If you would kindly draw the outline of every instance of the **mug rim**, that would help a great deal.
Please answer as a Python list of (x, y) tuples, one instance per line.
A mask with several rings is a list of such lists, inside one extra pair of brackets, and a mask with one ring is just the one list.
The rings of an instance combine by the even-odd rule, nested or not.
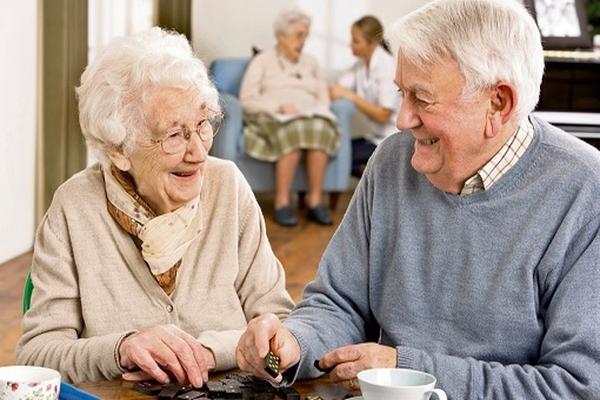
[[(56, 379), (61, 380), (61, 374), (56, 370), (51, 368), (38, 366), (26, 365), (10, 365), (8, 366), (0, 366), (0, 381), (16, 383), (28, 383), (33, 381), (42, 382), (51, 381)], [(40, 375), (42, 377), (30, 376), (19, 377), (15, 379), (14, 375), (22, 373), (25, 371), (33, 372)]]
[[(357, 376), (358, 380), (370, 385), (383, 388), (392, 388), (396, 389), (401, 388), (418, 388), (426, 386), (433, 384), (434, 388), (438, 380), (432, 374), (422, 371), (414, 369), (406, 368), (370, 368), (358, 372)], [(432, 380), (433, 382), (416, 385), (385, 385), (378, 383), (372, 382), (364, 378), (364, 375), (371, 371), (400, 371), (407, 372), (418, 375), (422, 375), (426, 376)]]

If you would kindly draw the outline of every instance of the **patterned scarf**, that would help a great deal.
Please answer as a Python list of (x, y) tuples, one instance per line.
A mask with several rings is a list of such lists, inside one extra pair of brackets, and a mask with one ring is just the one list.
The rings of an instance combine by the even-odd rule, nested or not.
[(103, 167), (103, 172), (108, 202), (107, 207), (110, 214), (123, 229), (130, 234), (159, 285), (169, 295), (174, 291), (175, 287), (177, 272), (182, 262), (182, 258), (189, 246), (198, 236), (202, 230), (201, 221), (201, 213), (199, 209), (199, 196), (172, 212), (158, 215), (152, 209), (135, 190), (135, 185), (131, 176), (112, 165), (109, 169)]

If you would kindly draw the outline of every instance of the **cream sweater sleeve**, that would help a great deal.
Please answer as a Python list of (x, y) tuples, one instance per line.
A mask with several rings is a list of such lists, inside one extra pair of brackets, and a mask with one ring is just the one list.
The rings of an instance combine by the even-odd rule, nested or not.
[(31, 300), (31, 308), (24, 316), (22, 322), (23, 333), (17, 346), (17, 360), (18, 364), (35, 365), (49, 367), (60, 371), (63, 380), (72, 382), (95, 381), (103, 379), (111, 379), (121, 375), (123, 371), (118, 364), (117, 349), (120, 342), (128, 332), (119, 332), (88, 338), (79, 338), (84, 328), (80, 302), (77, 274), (68, 240), (67, 227), (59, 206), (53, 204), (41, 224), (36, 235), (34, 257), (31, 271), (34, 288)]
[[(236, 174), (236, 178), (239, 189), (240, 206), (239, 255), (239, 272), (235, 282), (236, 290), (247, 321), (260, 315), (268, 312), (276, 314), (280, 319), (284, 319), (295, 305), (285, 288), (285, 274), (281, 264), (274, 254), (267, 237), (264, 219), (260, 208), (246, 181), (238, 170)], [(215, 355), (218, 371), (237, 367), (235, 352), (236, 347), (243, 330), (230, 330), (228, 331), (205, 331), (201, 333), (198, 339), (205, 346), (211, 349)]]

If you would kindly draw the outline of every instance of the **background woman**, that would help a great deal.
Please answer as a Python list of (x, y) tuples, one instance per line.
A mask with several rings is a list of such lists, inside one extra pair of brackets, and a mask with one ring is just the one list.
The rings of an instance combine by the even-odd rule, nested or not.
[(85, 71), (78, 89), (80, 123), (87, 142), (102, 161), (73, 176), (57, 190), (52, 203), (37, 232), (31, 273), (34, 286), (30, 309), (23, 318), (23, 333), (17, 348), (18, 363), (51, 367), (60, 371), (64, 380), (79, 382), (122, 377), (133, 380), (153, 378), (163, 383), (173, 379), (200, 387), (213, 369), (221, 370), (235, 367), (235, 345), (249, 318), (273, 310), (283, 319), (293, 305), (285, 289), (284, 272), (269, 244), (261, 211), (245, 179), (232, 163), (207, 156), (221, 119), (217, 93), (202, 62), (194, 56), (185, 37), (154, 28), (148, 32), (114, 41)]
[(358, 59), (351, 69), (342, 75), (338, 82), (330, 87), (330, 92), (332, 100), (343, 98), (351, 100), (362, 113), (369, 119), (370, 131), (362, 138), (352, 139), (352, 172), (354, 176), (360, 177), (367, 161), (377, 146), (384, 138), (397, 131), (395, 121), (400, 102), (400, 96), (394, 83), (396, 63), (383, 36), (383, 26), (375, 16), (364, 16), (352, 24), (351, 31), (351, 48), (353, 53)]
[(330, 103), (326, 83), (321, 76), (319, 66), (314, 58), (302, 52), (310, 27), (310, 18), (299, 10), (283, 11), (276, 19), (274, 25), (277, 42), (275, 48), (264, 51), (255, 57), (250, 64), (243, 79), (240, 90), (240, 99), (245, 112), (246, 151), (250, 156), (262, 160), (275, 162), (275, 219), (280, 225), (293, 226), (298, 222), (290, 202), (290, 187), (297, 167), (304, 152), (309, 189), (306, 200), (308, 206), (307, 219), (329, 226), (332, 222), (328, 209), (322, 203), (322, 185), (329, 157), (335, 153), (340, 141), (340, 136), (335, 124), (335, 118), (329, 110)]

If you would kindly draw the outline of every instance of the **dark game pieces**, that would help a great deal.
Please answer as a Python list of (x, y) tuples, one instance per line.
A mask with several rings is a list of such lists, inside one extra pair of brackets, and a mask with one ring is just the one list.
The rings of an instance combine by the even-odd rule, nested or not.
[(277, 392), (277, 394), (285, 400), (300, 400), (300, 395), (298, 391), (292, 387), (281, 387)]
[(141, 382), (136, 382), (133, 387), (133, 389), (141, 393), (148, 395), (156, 395), (162, 390), (164, 385), (157, 382), (151, 381), (143, 381)]
[(170, 385), (165, 385), (162, 390), (158, 393), (158, 399), (161, 400), (174, 400), (181, 391), (180, 386), (172, 384), (168, 384)]
[(180, 385), (172, 383), (161, 386), (163, 387), (158, 393), (158, 400), (175, 400), (178, 396), (178, 395), (192, 391), (194, 388), (190, 386), (184, 385)]
[(231, 374), (220, 380), (208, 380), (202, 388), (194, 388), (190, 386), (178, 385), (173, 383), (164, 385), (154, 382), (139, 382), (133, 385), (134, 390), (145, 394), (157, 396), (159, 400), (220, 400), (229, 399), (252, 400), (272, 400), (276, 399), (291, 400), (300, 400), (300, 395), (296, 389), (289, 387), (275, 387), (268, 381), (254, 377), (250, 374)]
[(335, 366), (327, 368), (321, 368), (319, 364), (320, 362), (320, 360), (315, 360), (313, 364), (317, 370), (322, 371), (320, 372), (328, 373), (332, 371), (335, 367)]
[(274, 400), (275, 398), (275, 394), (273, 393), (266, 392), (262, 393), (256, 393), (252, 399), (255, 400)]
[(202, 398), (206, 399), (206, 393), (201, 392), (197, 390), (192, 390), (188, 392), (186, 392), (177, 396), (176, 400), (193, 400)]
[(269, 351), (265, 359), (265, 364), (264, 368), (266, 372), (274, 378), (276, 378), (279, 374), (279, 357), (275, 355), (272, 351)]
[(231, 379), (226, 378), (220, 381), (208, 381), (205, 386), (208, 390), (209, 396), (213, 398), (224, 398), (243, 399), (243, 386), (238, 381)]

